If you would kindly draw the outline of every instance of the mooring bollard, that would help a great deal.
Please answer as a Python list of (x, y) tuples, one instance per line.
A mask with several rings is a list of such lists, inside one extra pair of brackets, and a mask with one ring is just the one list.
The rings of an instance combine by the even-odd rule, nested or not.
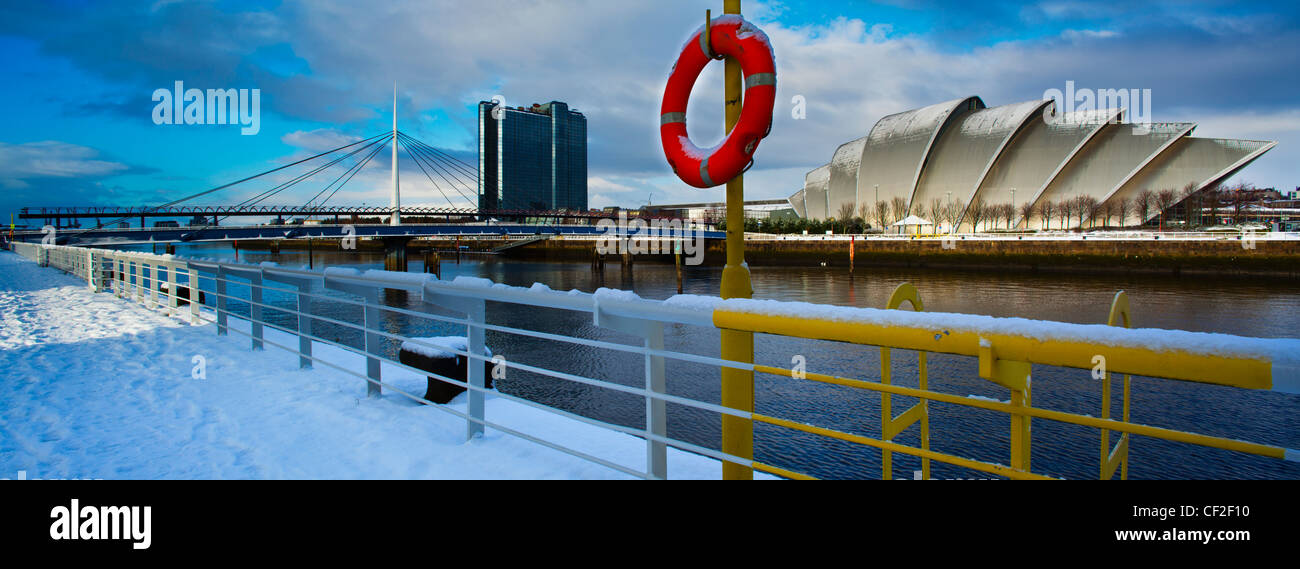
[(441, 279), (440, 270), (440, 260), (438, 252), (432, 249), (426, 249), (424, 253), (424, 258), (425, 272), (428, 273), (434, 274), (436, 278)]
[(851, 235), (849, 245), (849, 272), (851, 278), (854, 273), (855, 242), (855, 236)]
[(682, 245), (680, 240), (675, 242), (674, 253), (676, 272), (677, 293), (682, 295), (683, 289), (683, 284), (682, 261), (681, 255), (682, 249)]

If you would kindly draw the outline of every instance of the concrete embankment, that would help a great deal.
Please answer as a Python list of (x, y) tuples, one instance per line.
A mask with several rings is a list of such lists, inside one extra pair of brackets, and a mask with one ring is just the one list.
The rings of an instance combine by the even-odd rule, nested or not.
[[(476, 252), (487, 252), (510, 241), (499, 239), (477, 238), (449, 239), (421, 239), (412, 239), (407, 249), (416, 251), (427, 249), (449, 252), (455, 251), (459, 247), (466, 247), (461, 251)], [(262, 251), (279, 249), (283, 250), (304, 251), (309, 249), (308, 239), (283, 239), (281, 240), (245, 240), (232, 242), (232, 246), (242, 250), (258, 250)], [(341, 250), (341, 240), (336, 238), (310, 239), (310, 247), (318, 251)], [(384, 249), (383, 241), (375, 239), (356, 239), (355, 244), (356, 250), (382, 253)]]
[[(1245, 242), (1234, 239), (1208, 240), (1172, 239), (996, 239), (957, 239), (946, 242), (933, 238), (905, 239), (868, 238), (855, 240), (854, 267), (894, 267), (1005, 271), (1213, 275), (1300, 279), (1300, 241), (1260, 239)], [(746, 243), (746, 261), (751, 265), (849, 267), (849, 241), (840, 239), (750, 239)], [(558, 238), (531, 243), (500, 253), (505, 257), (524, 260), (580, 262), (592, 261), (597, 241)], [(461, 251), (485, 253), (512, 241), (484, 238), (416, 239), (409, 246), (412, 250)], [(702, 264), (717, 266), (725, 265), (725, 246), (722, 240), (706, 241)], [(632, 262), (674, 262), (670, 254), (633, 254)], [(264, 250), (274, 247), (271, 241), (247, 241), (238, 243), (239, 249)], [(307, 250), (307, 240), (279, 240), (278, 247), (287, 250)], [(357, 240), (357, 250), (382, 251), (382, 243), (374, 240)], [(321, 239), (311, 242), (317, 250), (337, 249), (340, 241)], [(619, 253), (604, 254), (605, 263), (617, 266), (622, 260)]]
[[(1233, 240), (1183, 240), (1167, 239), (1129, 240), (955, 239), (946, 244), (938, 239), (875, 239), (855, 240), (854, 267), (888, 266), (893, 267), (1044, 272), (1074, 272), (1231, 275), (1282, 278), (1300, 278), (1300, 241), (1258, 239), (1253, 242)], [(746, 243), (746, 260), (751, 265), (849, 267), (849, 241), (828, 239), (774, 240), (749, 239)], [(548, 240), (509, 251), (509, 257), (533, 260), (589, 261), (594, 253), (594, 241)], [(725, 264), (725, 250), (723, 241), (708, 241), (704, 258), (705, 265)], [(671, 255), (635, 255), (634, 262), (672, 262)], [(606, 255), (607, 263), (619, 263), (619, 255)]]

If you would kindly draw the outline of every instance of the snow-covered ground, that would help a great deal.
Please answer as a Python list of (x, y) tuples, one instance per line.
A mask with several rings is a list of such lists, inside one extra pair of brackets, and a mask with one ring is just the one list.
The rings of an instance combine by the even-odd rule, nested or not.
[[(367, 399), (363, 380), (325, 366), (300, 371), (297, 355), (269, 345), (261, 352), (250, 351), (248, 338), (235, 332), (219, 338), (213, 324), (195, 325), (105, 293), (93, 294), (84, 282), (51, 268), (42, 268), (8, 251), (0, 251), (0, 478), (92, 479), (277, 479), (322, 478), (479, 479), (581, 479), (632, 478), (622, 473), (489, 428), (483, 437), (465, 442), (465, 420), (393, 393)], [(489, 395), (486, 419), (637, 470), (645, 468), (645, 441)], [(718, 478), (722, 468), (717, 460), (669, 448), (669, 478)], [(384, 364), (383, 380), (414, 394), (423, 394), (424, 376)], [(317, 342), (313, 354), (347, 369), (365, 371), (361, 356)], [(267, 341), (296, 347), (296, 338), (268, 328)], [(193, 379), (194, 355), (204, 357), (206, 379)], [(464, 394), (448, 406), (465, 411)], [(231, 319), (232, 328), (247, 330), (247, 321)]]

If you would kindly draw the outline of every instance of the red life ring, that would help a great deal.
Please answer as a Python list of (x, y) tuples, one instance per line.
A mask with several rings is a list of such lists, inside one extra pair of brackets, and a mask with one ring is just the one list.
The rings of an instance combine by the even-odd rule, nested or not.
[[(661, 142), (668, 162), (681, 180), (694, 187), (707, 188), (723, 184), (747, 170), (753, 161), (752, 156), (759, 143), (770, 131), (776, 92), (776, 77), (774, 57), (768, 37), (755, 26), (738, 15), (725, 15), (711, 22), (708, 47), (702, 40), (703, 26), (695, 33), (684, 47), (668, 79), (661, 108)], [(743, 104), (738, 122), (720, 145), (711, 149), (699, 149), (688, 137), (685, 121), (688, 99), (694, 84), (701, 72), (711, 59), (721, 59), (728, 56), (739, 61), (744, 79)]]

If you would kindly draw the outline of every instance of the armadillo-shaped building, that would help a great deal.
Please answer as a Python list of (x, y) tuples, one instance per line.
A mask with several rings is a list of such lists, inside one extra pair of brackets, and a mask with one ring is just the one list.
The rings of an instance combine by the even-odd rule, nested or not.
[[(1100, 203), (1134, 197), (1143, 191), (1182, 190), (1190, 185), (1198, 190), (1223, 182), (1274, 146), (1277, 142), (1193, 137), (1194, 123), (1125, 123), (1123, 108), (1057, 113), (1053, 100), (1036, 100), (989, 108), (979, 97), (972, 96), (887, 116), (878, 121), (867, 136), (839, 146), (829, 163), (806, 174), (804, 188), (788, 199), (799, 216), (815, 219), (837, 217), (845, 203), (859, 211), (861, 205), (905, 199), (911, 212), (919, 214), (936, 199), (962, 209), (960, 225), (970, 226), (969, 208), (972, 202), (1011, 204), (1019, 210), (1025, 202), (1039, 203), (1088, 196)], [(1041, 228), (1041, 215), (1025, 220), (1017, 215), (1016, 227)]]

